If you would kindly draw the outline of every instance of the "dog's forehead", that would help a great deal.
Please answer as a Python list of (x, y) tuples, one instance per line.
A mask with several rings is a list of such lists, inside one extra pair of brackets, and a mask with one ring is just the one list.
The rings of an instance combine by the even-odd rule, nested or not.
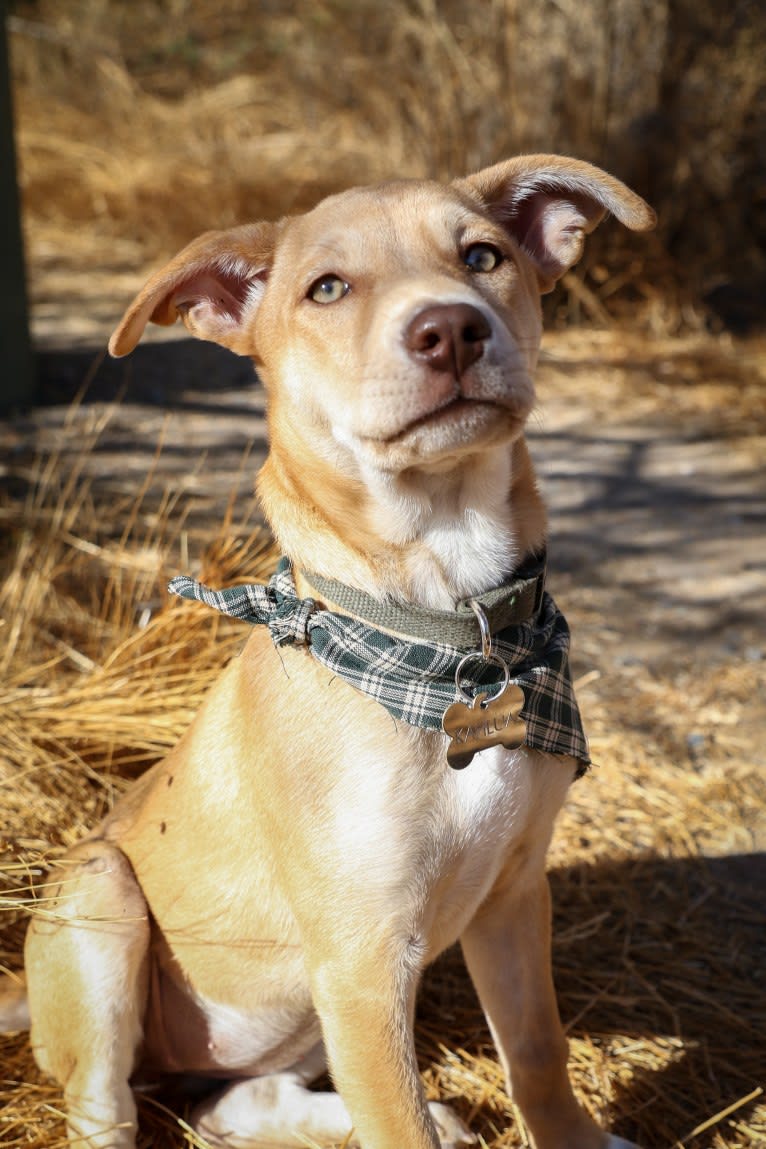
[(491, 222), (480, 207), (452, 186), (428, 181), (397, 181), (370, 187), (353, 188), (327, 198), (306, 214), (291, 220), (284, 238), (284, 245), (308, 261), (327, 255), (353, 256), (366, 253), (402, 255), (415, 248), (449, 245), (473, 225)]

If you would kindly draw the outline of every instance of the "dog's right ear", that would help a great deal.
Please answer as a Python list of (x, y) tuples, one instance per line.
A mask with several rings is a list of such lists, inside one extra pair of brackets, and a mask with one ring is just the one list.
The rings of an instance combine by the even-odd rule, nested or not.
[(488, 212), (515, 238), (535, 267), (541, 292), (551, 291), (556, 281), (581, 257), (585, 238), (609, 212), (630, 229), (640, 231), (651, 229), (656, 221), (655, 213), (643, 199), (614, 177), (592, 165), (566, 156), (533, 154), (519, 156), (499, 163), (455, 182), (455, 186), (479, 199)]
[(126, 355), (135, 348), (148, 322), (171, 326), (180, 315), (187, 328), (198, 338), (219, 343), (238, 354), (253, 354), (246, 328), (263, 294), (273, 258), (279, 227), (277, 223), (261, 222), (223, 231), (208, 231), (183, 249), (166, 267), (155, 273), (128, 308), (109, 342), (109, 351), (114, 358)]

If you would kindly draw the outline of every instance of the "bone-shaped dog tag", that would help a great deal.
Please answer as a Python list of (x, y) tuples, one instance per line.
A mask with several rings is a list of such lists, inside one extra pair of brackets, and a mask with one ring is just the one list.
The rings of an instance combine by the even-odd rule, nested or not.
[(508, 685), (495, 697), (488, 699), (486, 692), (479, 693), (469, 702), (458, 701), (450, 705), (442, 717), (442, 729), (450, 738), (447, 750), (447, 762), (453, 769), (463, 769), (469, 764), (475, 753), (490, 746), (501, 745), (508, 749), (516, 749), (524, 743), (526, 736), (526, 724), (519, 716), (524, 704), (524, 693), (518, 685)]

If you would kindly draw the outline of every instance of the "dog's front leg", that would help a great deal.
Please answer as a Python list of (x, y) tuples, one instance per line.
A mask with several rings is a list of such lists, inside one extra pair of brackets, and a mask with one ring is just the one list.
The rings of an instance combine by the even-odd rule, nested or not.
[(414, 999), (421, 966), (418, 944), (404, 939), (369, 946), (362, 937), (356, 945), (365, 945), (364, 954), (326, 956), (313, 970), (312, 982), (315, 1004), (321, 1019), (328, 1058), (334, 1081), (350, 1113), (356, 1137), (364, 1149), (445, 1149), (470, 1144), (475, 1140), (462, 1123), (446, 1106), (426, 1103), (416, 1061), (413, 1036)]
[(575, 1100), (567, 1072), (567, 1044), (559, 1018), (551, 969), (550, 895), (547, 880), (542, 870), (537, 875), (515, 874), (497, 887), (461, 938), (465, 958), (483, 1007), (505, 1071), (509, 1092), (518, 1106), (537, 1149), (631, 1149), (629, 1143), (603, 1132)]

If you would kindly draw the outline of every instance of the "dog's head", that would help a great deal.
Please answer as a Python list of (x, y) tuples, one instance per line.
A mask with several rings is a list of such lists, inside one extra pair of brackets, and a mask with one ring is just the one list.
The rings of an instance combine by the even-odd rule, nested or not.
[(540, 336), (540, 297), (581, 255), (584, 238), (609, 211), (630, 228), (650, 228), (654, 215), (644, 202), (621, 183), (590, 165), (560, 157), (528, 156), (507, 161), (449, 185), (412, 181), (351, 190), (328, 198), (305, 216), (204, 234), (152, 278), (128, 310), (109, 345), (113, 356), (132, 351), (148, 321), (170, 325), (180, 316), (192, 334), (253, 358), (275, 407), (287, 402), (331, 446), (385, 469), (435, 463), (451, 454), (469, 452), (517, 435), (533, 401), (532, 377)]
[(651, 209), (622, 183), (588, 164), (559, 156), (520, 156), (448, 185), (416, 181), (355, 189), (330, 197), (304, 216), (204, 234), (153, 277), (131, 305), (109, 344), (113, 356), (131, 352), (148, 321), (170, 325), (180, 316), (192, 334), (253, 358), (268, 393), (272, 451), (303, 460), (308, 471), (317, 459), (330, 460), (349, 490), (368, 491), (372, 474), (380, 481), (415, 472), (442, 475), (518, 438), (534, 402), (533, 375), (541, 333), (540, 298), (580, 256), (585, 236), (610, 212), (631, 229), (649, 229), (655, 220)]

